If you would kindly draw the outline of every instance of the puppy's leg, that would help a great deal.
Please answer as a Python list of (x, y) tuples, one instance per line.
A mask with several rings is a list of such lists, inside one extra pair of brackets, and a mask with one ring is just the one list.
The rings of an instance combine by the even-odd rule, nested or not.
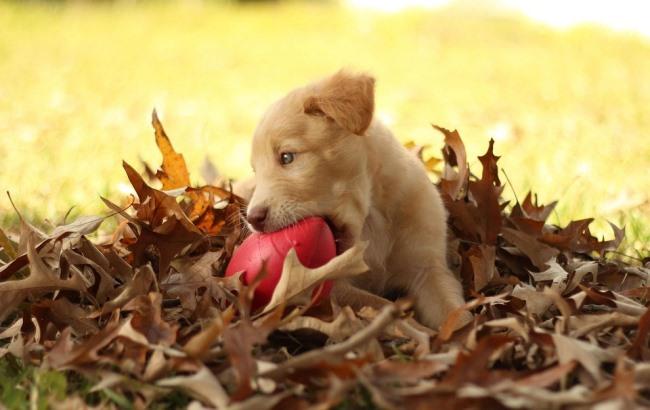
[[(445, 320), (448, 314), (464, 303), (461, 285), (451, 272), (443, 265), (439, 270), (435, 269), (423, 271), (412, 278), (408, 290), (408, 294), (413, 297), (416, 316), (421, 323), (433, 329), (437, 329)], [(337, 280), (333, 286), (332, 296), (340, 306), (349, 306), (358, 311), (365, 306), (371, 307), (378, 310), (391, 303), (388, 299), (376, 295), (353, 285), (345, 280)], [(471, 321), (472, 317), (469, 312), (463, 312), (456, 325), (457, 329)]]
[[(420, 272), (413, 277), (409, 287), (409, 293), (415, 298), (415, 309), (418, 319), (424, 324), (434, 329), (441, 325), (447, 317), (447, 315), (460, 306), (465, 303), (461, 284), (449, 269), (443, 264), (437, 264), (431, 268)], [(472, 315), (468, 312), (464, 312), (456, 325), (457, 328), (461, 327), (471, 321)]]
[(349, 306), (355, 310), (358, 310), (365, 306), (371, 307), (378, 310), (391, 303), (390, 301), (354, 286), (344, 279), (342, 280), (337, 280), (334, 285), (332, 291), (332, 295), (338, 304), (342, 306)]

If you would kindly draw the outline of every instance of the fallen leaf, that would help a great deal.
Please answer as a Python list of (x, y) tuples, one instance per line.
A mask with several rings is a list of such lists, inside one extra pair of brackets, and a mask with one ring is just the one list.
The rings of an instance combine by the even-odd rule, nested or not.
[(152, 125), (155, 131), (155, 137), (156, 143), (163, 156), (162, 169), (156, 172), (156, 176), (162, 183), (162, 189), (166, 191), (177, 188), (186, 187), (190, 185), (189, 173), (183, 156), (175, 151), (163, 127), (158, 118), (155, 109), (152, 113)]
[(45, 264), (36, 249), (34, 238), (29, 237), (27, 247), (27, 255), (30, 265), (30, 273), (28, 277), (23, 279), (17, 280), (5, 281), (0, 283), (0, 293), (9, 292), (47, 290), (52, 291), (60, 289), (69, 289), (85, 293), (86, 287), (83, 281), (79, 275), (74, 275), (68, 279), (63, 279), (57, 276), (55, 272)]
[(273, 314), (267, 316), (259, 326), (255, 326), (249, 321), (241, 321), (236, 325), (228, 328), (224, 331), (223, 336), (224, 349), (227, 353), (232, 366), (236, 374), (238, 387), (232, 396), (233, 400), (238, 401), (242, 400), (250, 396), (252, 392), (251, 380), (257, 374), (257, 364), (252, 356), (251, 351), (254, 345), (264, 343), (271, 331), (275, 328), (281, 317), (283, 309), (276, 309)]
[(635, 359), (648, 360), (649, 355), (648, 352), (648, 336), (650, 333), (650, 308), (642, 316), (639, 321), (637, 330), (633, 341), (627, 352), (627, 355)]
[(90, 233), (95, 232), (106, 218), (105, 216), (81, 216), (69, 224), (58, 226), (54, 229), (50, 236), (53, 239), (57, 239), (71, 234), (78, 235), (86, 235)]
[(443, 380), (443, 384), (457, 387), (466, 384), (489, 385), (501, 379), (497, 372), (491, 371), (489, 368), (492, 356), (507, 344), (515, 341), (512, 337), (504, 335), (490, 335), (480, 340), (475, 349), (468, 353), (460, 352), (457, 357), (456, 362), (450, 369), (448, 373)]
[(510, 228), (503, 228), (501, 232), (504, 238), (515, 246), (525, 254), (538, 269), (546, 269), (549, 261), (560, 253), (558, 250), (553, 248), (538, 241), (535, 237)]
[(538, 205), (537, 197), (536, 194), (534, 202), (532, 198), (533, 196), (529, 190), (522, 204), (517, 203), (513, 208), (511, 214), (512, 217), (520, 217), (529, 218), (535, 221), (544, 222), (546, 221), (557, 205), (557, 201), (554, 201), (547, 205)]
[(570, 361), (529, 375), (518, 379), (515, 383), (522, 386), (527, 386), (543, 388), (548, 387), (566, 377), (569, 373), (575, 369), (577, 362), (575, 361)]
[(96, 323), (87, 317), (87, 312), (79, 306), (70, 302), (64, 298), (53, 300), (45, 299), (32, 305), (31, 310), (32, 315), (38, 320), (42, 328), (45, 328), (47, 322), (51, 322), (61, 330), (69, 326), (74, 330), (75, 334), (83, 336), (96, 333), (99, 329)]
[(474, 290), (479, 291), (489, 284), (498, 274), (498, 273), (495, 267), (496, 253), (494, 246), (480, 244), (482, 245), (474, 246), (466, 253), (472, 266), (474, 282)]
[[(448, 165), (444, 170), (442, 178), (440, 182), (440, 186), (443, 192), (448, 195), (451, 200), (457, 200), (460, 194), (465, 191), (469, 176), (469, 169), (467, 163), (466, 151), (464, 146), (457, 131), (451, 131), (436, 125), (431, 125), (437, 130), (443, 134), (445, 138), (445, 146), (443, 150), (443, 154), (445, 161)], [(458, 171), (454, 172), (451, 167), (457, 166)]]
[(122, 287), (122, 291), (115, 297), (104, 304), (101, 310), (102, 314), (110, 312), (115, 309), (122, 307), (138, 296), (147, 294), (151, 290), (152, 286), (155, 282), (155, 274), (150, 265), (144, 265), (136, 270), (134, 277)]
[(225, 390), (211, 371), (206, 367), (201, 367), (200, 371), (188, 376), (179, 376), (162, 379), (155, 383), (159, 386), (168, 387), (179, 387), (185, 390), (206, 404), (219, 408), (228, 408), (229, 398)]
[(216, 317), (200, 332), (195, 335), (184, 345), (183, 349), (190, 357), (201, 358), (206, 354), (211, 346), (228, 326), (232, 320), (235, 312), (231, 305), (226, 311)]
[(6, 235), (2, 229), (0, 229), (0, 245), (5, 253), (9, 258), (11, 260), (16, 258), (16, 251), (12, 243)]
[(602, 380), (602, 374), (600, 369), (602, 362), (615, 362), (618, 353), (612, 349), (606, 350), (592, 344), (583, 341), (559, 334), (554, 333), (551, 336), (557, 349), (557, 354), (560, 365), (575, 361), (579, 363), (598, 381)]
[(124, 307), (124, 311), (134, 310), (134, 314), (130, 322), (131, 326), (137, 331), (145, 336), (148, 343), (155, 344), (159, 344), (163, 346), (172, 346), (175, 342), (178, 325), (171, 324), (163, 320), (162, 315), (162, 295), (157, 292), (151, 292), (146, 295), (141, 295), (131, 300)]
[(303, 266), (298, 259), (294, 249), (290, 250), (284, 261), (282, 274), (277, 284), (271, 299), (262, 312), (267, 312), (281, 304), (304, 303), (309, 303), (313, 289), (325, 280), (335, 280), (360, 274), (365, 272), (369, 269), (362, 258), (368, 243), (362, 243), (354, 246), (331, 260), (326, 264), (318, 268), (310, 269)]

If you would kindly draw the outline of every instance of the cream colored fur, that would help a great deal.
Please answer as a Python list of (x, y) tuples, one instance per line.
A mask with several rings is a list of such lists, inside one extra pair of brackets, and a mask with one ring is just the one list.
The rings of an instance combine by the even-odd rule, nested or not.
[[(342, 233), (341, 246), (345, 249), (360, 240), (370, 241), (364, 258), (371, 271), (348, 282), (336, 283), (333, 293), (340, 303), (356, 306), (371, 305), (377, 307), (385, 301), (373, 295), (382, 295), (394, 288), (404, 290), (414, 298), (416, 314), (421, 322), (432, 327), (439, 326), (449, 312), (464, 303), (461, 285), (446, 265), (446, 212), (439, 194), (419, 161), (402, 147), (389, 130), (374, 117), (374, 81), (371, 77), (341, 71), (328, 78), (295, 90), (272, 105), (261, 120), (254, 134), (251, 162), (255, 172), (254, 189), (246, 184), (238, 186), (246, 197), (252, 192), (248, 209), (267, 206), (269, 211), (264, 231), (280, 229), (308, 216), (317, 215), (329, 218)], [(295, 153), (294, 162), (281, 166), (279, 158), (282, 152)]]

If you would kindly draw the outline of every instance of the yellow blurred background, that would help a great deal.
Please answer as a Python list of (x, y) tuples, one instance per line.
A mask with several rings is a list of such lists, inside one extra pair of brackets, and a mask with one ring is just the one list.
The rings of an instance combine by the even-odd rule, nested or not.
[[(460, 1), (438, 7), (373, 7), (388, 2), (281, 2), (240, 4), (197, 0), (176, 2), (130, 2), (0, 3), (0, 189), (10, 191), (18, 207), (31, 219), (58, 222), (72, 205), (76, 214), (103, 212), (99, 195), (116, 199), (123, 195), (126, 179), (120, 164), (122, 159), (141, 169), (140, 158), (156, 167), (160, 162), (150, 123), (150, 113), (155, 106), (177, 150), (184, 154), (195, 182), (201, 182), (199, 169), (207, 156), (223, 174), (237, 179), (249, 174), (248, 153), (253, 128), (267, 106), (292, 88), (345, 67), (372, 73), (377, 79), (377, 113), (402, 140), (430, 144), (435, 155), (442, 146), (442, 137), (431, 129), (430, 122), (461, 131), (476, 173), (481, 171), (476, 157), (485, 151), (489, 138), (496, 139), (496, 152), (513, 186), (505, 194), (512, 199), (514, 190), (520, 199), (532, 188), (543, 202), (561, 200), (553, 221), (565, 223), (574, 218), (598, 217), (598, 231), (611, 237), (605, 219), (628, 226), (628, 249), (641, 251), (650, 239), (650, 142), (650, 40), (642, 34), (625, 33), (591, 25), (553, 27), (495, 7), (492, 1)], [(17, 221), (4, 191), (0, 201), (0, 218), (3, 228)]]

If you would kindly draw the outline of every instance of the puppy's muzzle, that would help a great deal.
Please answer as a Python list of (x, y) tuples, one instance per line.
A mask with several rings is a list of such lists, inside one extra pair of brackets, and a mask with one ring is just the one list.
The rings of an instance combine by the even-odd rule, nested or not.
[(264, 228), (267, 221), (268, 213), (268, 207), (258, 206), (248, 210), (246, 218), (248, 222), (255, 230), (260, 232), (264, 231)]

